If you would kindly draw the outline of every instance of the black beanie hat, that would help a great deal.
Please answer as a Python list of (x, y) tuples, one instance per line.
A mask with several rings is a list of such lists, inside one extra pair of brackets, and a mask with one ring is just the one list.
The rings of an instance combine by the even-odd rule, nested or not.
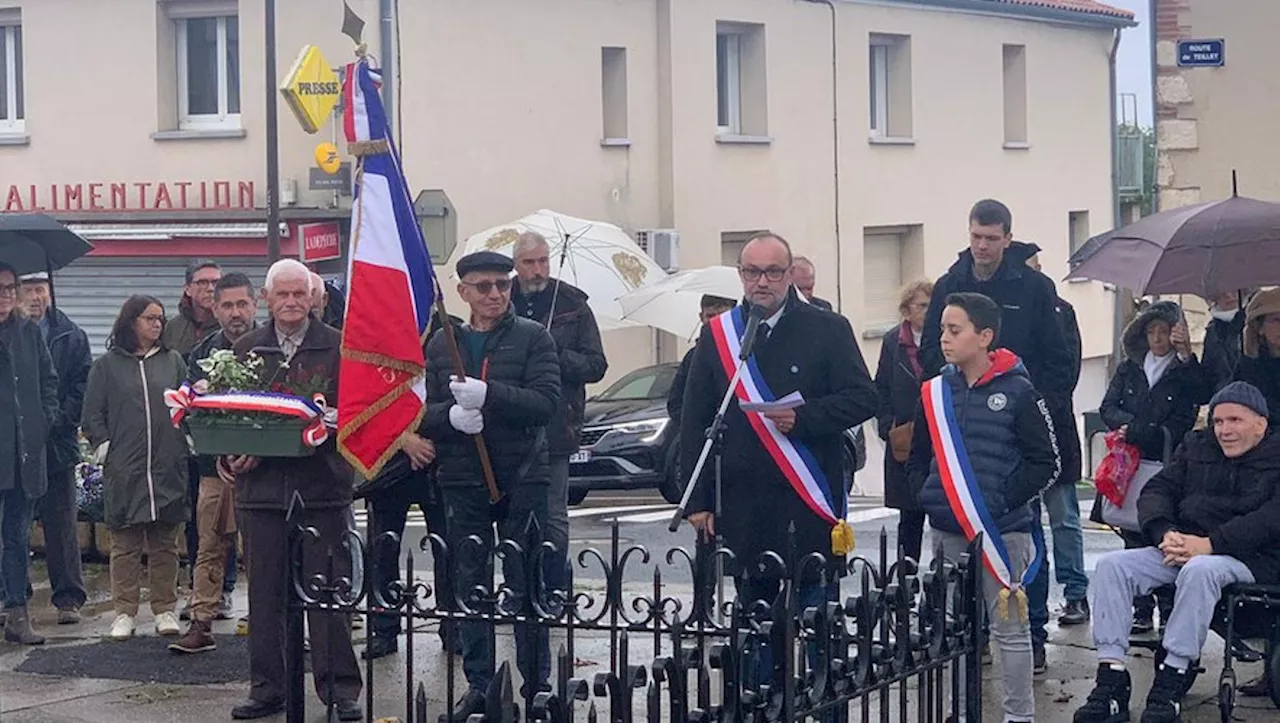
[(1263, 417), (1269, 417), (1269, 410), (1266, 398), (1258, 388), (1248, 382), (1236, 381), (1228, 384), (1215, 394), (1210, 401), (1209, 415), (1211, 419), (1215, 407), (1222, 403), (1235, 403), (1246, 407)]

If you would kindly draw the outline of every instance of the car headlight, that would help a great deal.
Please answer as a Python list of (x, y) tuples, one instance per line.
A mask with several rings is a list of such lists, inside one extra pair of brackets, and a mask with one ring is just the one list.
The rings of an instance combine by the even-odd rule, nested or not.
[(624, 423), (604, 427), (606, 434), (616, 433), (639, 437), (638, 441), (645, 443), (653, 442), (662, 434), (669, 422), (669, 418), (664, 417), (656, 419)]

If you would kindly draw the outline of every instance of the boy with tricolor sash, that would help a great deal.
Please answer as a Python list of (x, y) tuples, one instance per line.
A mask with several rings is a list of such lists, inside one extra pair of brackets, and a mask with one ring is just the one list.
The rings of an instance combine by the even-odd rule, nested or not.
[(982, 533), (983, 588), (992, 637), (1001, 656), (1004, 722), (1034, 720), (1032, 652), (1025, 587), (1035, 576), (1044, 555), (1030, 534), (1035, 521), (1029, 502), (1058, 480), (1061, 464), (1048, 406), (1032, 385), (1020, 359), (1009, 350), (996, 348), (1001, 309), (990, 298), (973, 292), (948, 295), (941, 325), (941, 346), (947, 364), (940, 375), (924, 382), (907, 469), (944, 557), (957, 561), (970, 541)]

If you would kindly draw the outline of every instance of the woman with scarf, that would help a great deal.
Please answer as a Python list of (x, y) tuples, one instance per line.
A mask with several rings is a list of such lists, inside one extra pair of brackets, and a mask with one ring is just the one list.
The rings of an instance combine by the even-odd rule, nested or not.
[(900, 292), (899, 311), (903, 320), (884, 335), (875, 379), (878, 395), (877, 427), (879, 435), (886, 444), (884, 465), (885, 505), (900, 511), (897, 540), (904, 555), (918, 561), (921, 553), (925, 514), (917, 499), (917, 491), (911, 488), (905, 466), (910, 450), (915, 413), (919, 404), (922, 379), (938, 371), (932, 370), (925, 374), (919, 356), (919, 347), (926, 314), (933, 291), (933, 283), (927, 280), (919, 280), (906, 285)]
[[(1171, 301), (1157, 301), (1140, 313), (1125, 329), (1122, 340), (1126, 358), (1118, 367), (1100, 406), (1100, 416), (1110, 430), (1123, 430), (1125, 441), (1137, 447), (1143, 461), (1163, 465), (1171, 453), (1194, 426), (1203, 382), (1203, 371), (1191, 348), (1181, 306)], [(1153, 628), (1154, 601), (1151, 595), (1135, 599), (1134, 633), (1147, 632)], [(1139, 535), (1122, 533), (1127, 548), (1146, 546), (1146, 541)], [(1165, 621), (1165, 601), (1161, 600), (1161, 624)]]
[(1245, 315), (1243, 346), (1243, 355), (1239, 360), (1235, 375), (1236, 380), (1249, 382), (1262, 391), (1270, 409), (1269, 424), (1274, 428), (1280, 421), (1280, 288), (1258, 292), (1248, 304)]

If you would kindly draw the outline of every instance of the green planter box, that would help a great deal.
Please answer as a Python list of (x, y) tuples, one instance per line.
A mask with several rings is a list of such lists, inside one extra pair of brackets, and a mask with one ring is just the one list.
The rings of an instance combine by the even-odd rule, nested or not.
[(314, 449), (305, 444), (302, 434), (308, 423), (299, 419), (282, 416), (274, 420), (248, 419), (218, 415), (204, 416), (197, 414), (189, 417), (188, 427), (198, 454), (211, 456), (234, 455), (245, 455), (259, 457), (306, 457), (314, 453)]

